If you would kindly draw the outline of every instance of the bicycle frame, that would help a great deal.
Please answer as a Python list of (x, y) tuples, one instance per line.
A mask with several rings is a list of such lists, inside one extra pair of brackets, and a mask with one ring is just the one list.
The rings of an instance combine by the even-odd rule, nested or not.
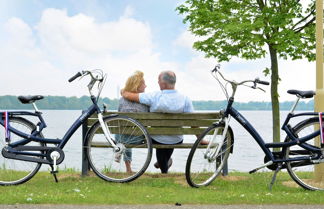
[[(8, 127), (9, 131), (23, 138), (23, 139), (13, 143), (9, 143), (10, 148), (11, 147), (16, 147), (18, 146), (27, 144), (32, 141), (44, 143), (55, 144), (58, 148), (63, 149), (64, 147), (71, 137), (75, 132), (82, 124), (85, 120), (87, 120), (90, 116), (96, 112), (98, 113), (98, 116), (101, 115), (101, 111), (97, 104), (96, 105), (96, 100), (95, 98), (91, 98), (94, 102), (87, 110), (83, 112), (81, 116), (79, 116), (67, 131), (63, 137), (62, 139), (56, 139), (44, 138), (38, 137), (39, 133), (41, 133), (44, 128), (46, 128), (46, 124), (42, 116), (42, 112), (38, 112), (32, 113), (34, 112), (20, 111), (10, 111), (8, 112), (9, 116), (33, 116), (38, 117), (40, 122), (37, 124), (37, 128), (31, 134), (25, 133), (22, 132), (10, 126)], [(0, 119), (0, 123), (3, 127), (4, 125), (4, 121), (2, 117)]]
[[(118, 151), (119, 147), (115, 143), (106, 124), (103, 122), (103, 118), (102, 113), (97, 103), (101, 92), (106, 80), (106, 75), (104, 75), (102, 71), (97, 69), (92, 71), (85, 71), (79, 72), (69, 79), (68, 81), (71, 82), (80, 77), (82, 78), (90, 74), (91, 80), (87, 87), (89, 91), (91, 100), (93, 104), (85, 111), (76, 120), (68, 130), (65, 134), (62, 139), (52, 139), (39, 137), (43, 129), (46, 128), (46, 124), (42, 116), (42, 114), (37, 108), (35, 104), (35, 100), (31, 100), (31, 103), (35, 109), (35, 113), (24, 111), (14, 111), (6, 112), (4, 118), (0, 117), (0, 125), (4, 126), (6, 131), (12, 132), (17, 135), (23, 138), (23, 139), (13, 143), (10, 143), (10, 140), (6, 138), (7, 148), (9, 149), (24, 145), (32, 141), (43, 143), (55, 144), (57, 149), (62, 150), (71, 137), (75, 132), (93, 113), (97, 112), (99, 122), (101, 126), (104, 133), (105, 137), (110, 144)], [(32, 133), (24, 133), (10, 126), (7, 120), (7, 115), (9, 115), (8, 119), (12, 116), (33, 116), (38, 117), (39, 121), (36, 126), (36, 130), (33, 130)], [(95, 97), (92, 90), (96, 82), (98, 82), (98, 93)], [(34, 154), (20, 152), (16, 150), (11, 149), (10, 151), (14, 153), (19, 154), (33, 155)], [(93, 73), (96, 73), (100, 75), (94, 75)]]
[[(282, 128), (292, 140), (289, 142), (266, 143), (260, 135), (247, 119), (234, 108), (232, 106), (234, 100), (232, 96), (229, 100), (227, 107), (224, 113), (223, 120), (225, 122), (229, 120), (224, 120), (230, 116), (231, 116), (240, 124), (245, 128), (258, 144), (268, 158), (274, 163), (281, 163), (293, 161), (310, 160), (317, 159), (321, 153), (321, 149), (314, 147), (304, 143), (305, 142), (319, 135), (320, 131), (316, 131), (309, 135), (299, 138), (294, 135), (291, 128), (289, 124), (288, 124), (291, 118), (295, 117), (311, 115), (318, 116), (318, 113), (314, 112), (308, 112), (297, 114), (289, 113), (282, 127)], [(285, 159), (276, 159), (274, 153), (268, 148), (282, 148), (292, 146), (297, 144), (305, 149), (319, 154), (319, 155), (315, 156), (311, 159), (308, 157), (300, 157)]]
[[(241, 125), (245, 128), (258, 144), (265, 154), (269, 161), (263, 166), (254, 170), (255, 171), (263, 167), (270, 165), (274, 163), (283, 163), (287, 162), (296, 161), (306, 160), (306, 161), (319, 159), (322, 155), (322, 151), (319, 147), (312, 146), (306, 143), (305, 142), (314, 138), (315, 137), (320, 135), (320, 130), (314, 132), (306, 136), (300, 138), (294, 135), (294, 131), (289, 124), (288, 124), (291, 118), (302, 116), (318, 116), (318, 112), (306, 112), (298, 114), (293, 113), (301, 97), (297, 95), (297, 99), (286, 119), (282, 127), (282, 128), (286, 133), (291, 140), (290, 142), (266, 143), (260, 135), (256, 130), (243, 115), (242, 115), (234, 108), (232, 106), (234, 102), (234, 97), (238, 86), (244, 85), (245, 86), (264, 91), (262, 88), (257, 87), (257, 84), (268, 85), (270, 82), (262, 81), (257, 78), (254, 80), (247, 80), (239, 82), (231, 81), (225, 78), (219, 70), (220, 66), (216, 65), (212, 72), (213, 76), (219, 83), (224, 93), (228, 100), (227, 107), (222, 113), (222, 118), (221, 123), (225, 124), (225, 128), (228, 127), (228, 118), (232, 117)], [(291, 158), (285, 159), (284, 155), (278, 157), (274, 155), (279, 152), (271, 152), (269, 148), (282, 148), (281, 153), (283, 154), (286, 148), (294, 145), (297, 145), (315, 154), (313, 156)], [(230, 97), (225, 85), (220, 81), (217, 75), (219, 75), (225, 82), (230, 83), (232, 88), (232, 93)], [(252, 86), (245, 85), (248, 83), (253, 83)], [(322, 143), (321, 147), (324, 145)]]

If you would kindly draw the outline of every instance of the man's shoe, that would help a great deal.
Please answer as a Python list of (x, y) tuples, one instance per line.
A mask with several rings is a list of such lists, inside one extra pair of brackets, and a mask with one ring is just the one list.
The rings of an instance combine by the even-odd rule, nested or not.
[[(172, 158), (170, 158), (168, 162), (168, 168), (170, 168), (171, 167), (173, 162)], [(158, 163), (159, 162), (155, 162), (154, 165), (155, 168), (159, 169), (160, 167)]]
[(161, 167), (159, 165), (158, 162), (155, 162), (154, 165), (155, 168), (158, 169)]

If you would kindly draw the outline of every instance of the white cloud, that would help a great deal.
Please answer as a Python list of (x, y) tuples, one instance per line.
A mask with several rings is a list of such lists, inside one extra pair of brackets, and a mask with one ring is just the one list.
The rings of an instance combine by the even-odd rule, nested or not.
[(133, 52), (139, 49), (152, 48), (151, 35), (150, 26), (141, 22), (126, 16), (121, 17), (118, 21), (114, 21), (101, 23), (97, 23), (94, 18), (81, 14), (69, 17), (65, 11), (54, 9), (48, 9), (43, 12), (41, 20), (38, 26), (38, 30), (44, 45), (50, 49), (56, 51), (58, 47), (59, 49), (67, 47), (75, 51), (79, 51), (81, 53), (100, 53), (116, 51), (121, 52)]
[[(142, 70), (145, 74), (148, 91), (158, 90), (157, 77), (162, 70), (174, 70), (177, 75), (177, 87), (180, 91), (189, 96), (194, 100), (221, 100), (225, 98), (215, 79), (211, 76), (210, 71), (217, 63), (214, 59), (207, 59), (190, 47), (197, 38), (187, 32), (181, 33), (172, 45), (179, 48), (183, 47), (191, 52), (191, 59), (187, 62), (169, 62), (161, 60), (159, 52), (154, 48), (151, 25), (132, 18), (134, 11), (132, 7), (127, 7), (119, 19), (113, 21), (99, 22), (94, 18), (81, 13), (70, 17), (65, 10), (51, 9), (44, 10), (39, 22), (34, 25), (29, 25), (21, 19), (15, 18), (9, 19), (0, 31), (4, 34), (0, 40), (1, 47), (0, 54), (2, 58), (1, 69), (1, 95), (37, 94), (50, 95), (80, 96), (86, 94), (86, 80), (75, 84), (68, 84), (67, 79), (78, 71), (82, 70), (99, 68), (105, 70), (108, 75), (107, 84), (101, 96), (115, 98), (118, 94), (117, 87), (122, 88), (127, 77), (136, 70)], [(279, 87), (279, 91), (282, 101), (295, 99), (285, 94), (286, 90), (291, 88), (300, 89), (315, 89), (315, 66), (305, 61), (280, 61), (279, 67), (282, 80)], [(231, 62), (222, 64), (222, 72), (229, 78), (239, 81), (243, 79), (251, 79), (259, 77), (265, 80), (271, 80), (263, 77), (262, 70), (270, 65), (269, 59), (249, 61), (234, 58)], [(239, 89), (237, 101), (270, 101), (270, 90), (268, 86), (266, 94), (251, 89), (243, 88)]]
[(192, 49), (193, 43), (198, 40), (190, 31), (186, 30), (187, 31), (182, 32), (175, 41), (174, 44), (178, 46), (187, 48)]
[[(153, 52), (151, 29), (149, 25), (131, 18), (131, 9), (127, 8), (124, 15), (116, 21), (98, 23), (91, 17), (81, 14), (73, 16), (68, 16), (66, 11), (55, 9), (45, 9), (39, 23), (35, 26), (29, 26), (23, 20), (16, 18), (7, 21), (5, 32), (9, 40), (5, 47), (1, 49), (0, 54), (6, 57), (2, 66), (6, 69), (7, 76), (2, 78), (2, 84), (6, 84), (6, 88), (2, 88), (1, 94), (35, 94), (77, 96), (86, 94), (85, 88), (79, 89), (87, 83), (84, 81), (79, 84), (71, 85), (66, 82), (68, 78), (78, 71), (88, 69), (100, 68), (105, 70), (108, 74), (108, 81), (102, 96), (116, 97), (116, 90), (117, 86), (122, 87), (126, 79), (133, 71), (138, 69), (145, 72), (149, 89), (158, 89), (157, 82), (158, 72), (165, 68), (173, 70), (176, 68), (174, 64), (160, 61), (158, 53)], [(11, 82), (14, 79), (15, 83)]]

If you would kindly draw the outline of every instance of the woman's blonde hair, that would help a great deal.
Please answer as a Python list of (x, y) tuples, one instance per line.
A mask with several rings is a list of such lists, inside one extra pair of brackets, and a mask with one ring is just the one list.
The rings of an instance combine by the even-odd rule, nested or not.
[(123, 90), (131, 92), (137, 93), (139, 86), (140, 88), (141, 83), (144, 79), (144, 73), (140, 71), (135, 71), (127, 80), (125, 86)]

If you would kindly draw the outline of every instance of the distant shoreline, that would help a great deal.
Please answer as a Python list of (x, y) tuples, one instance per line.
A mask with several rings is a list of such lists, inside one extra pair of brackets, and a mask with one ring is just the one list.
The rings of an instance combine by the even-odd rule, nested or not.
[[(91, 102), (88, 96), (76, 97), (54, 96), (46, 96), (44, 99), (37, 102), (38, 109), (47, 110), (80, 110), (85, 109), (91, 105)], [(32, 106), (29, 104), (22, 104), (18, 101), (17, 96), (5, 95), (7, 96), (0, 96), (0, 109), (32, 109)], [(266, 111), (271, 111), (271, 102), (259, 102), (251, 101), (249, 102), (236, 102), (234, 105), (236, 109), (241, 110), (255, 111), (259, 110)], [(193, 101), (194, 109), (197, 110), (219, 110), (225, 108), (227, 102), (226, 100), (218, 101), (210, 101), (212, 100), (204, 101)], [(117, 110), (118, 106), (118, 99), (110, 99), (106, 97), (105, 98), (101, 98), (99, 102), (100, 106), (104, 103), (107, 105), (109, 110)], [(304, 101), (300, 101), (298, 105), (296, 110), (314, 110), (314, 100), (306, 100)], [(294, 102), (295, 101), (286, 101), (280, 103), (280, 111), (290, 110)]]

